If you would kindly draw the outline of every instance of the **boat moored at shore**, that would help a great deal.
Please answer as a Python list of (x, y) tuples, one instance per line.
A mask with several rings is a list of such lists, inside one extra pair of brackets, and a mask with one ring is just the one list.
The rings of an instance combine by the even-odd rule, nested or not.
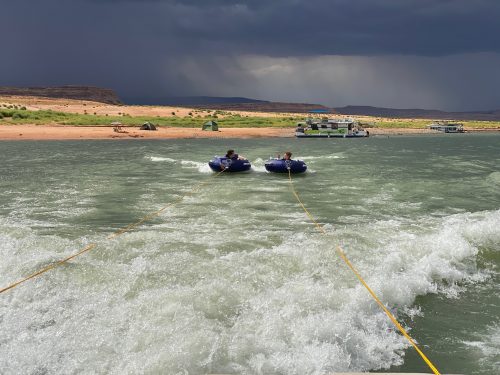
[(325, 118), (320, 120), (309, 118), (306, 121), (297, 123), (295, 134), (297, 138), (353, 138), (368, 137), (370, 133), (364, 129), (352, 119), (348, 118), (342, 119), (329, 119)]
[(462, 123), (456, 123), (444, 121), (442, 122), (436, 122), (429, 125), (428, 126), (429, 129), (438, 131), (446, 133), (464, 133), (465, 131)]

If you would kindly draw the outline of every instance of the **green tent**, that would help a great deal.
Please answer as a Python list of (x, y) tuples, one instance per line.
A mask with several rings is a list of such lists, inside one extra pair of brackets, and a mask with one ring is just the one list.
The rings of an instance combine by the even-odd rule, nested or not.
[(157, 130), (155, 125), (149, 122), (145, 122), (140, 128), (140, 130)]
[(218, 131), (218, 124), (214, 121), (208, 121), (202, 125), (202, 130), (211, 131)]

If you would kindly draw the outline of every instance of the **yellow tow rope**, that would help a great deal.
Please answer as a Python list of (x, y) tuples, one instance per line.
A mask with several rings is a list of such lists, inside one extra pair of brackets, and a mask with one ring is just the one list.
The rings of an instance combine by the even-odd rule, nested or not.
[[(437, 369), (424, 353), (421, 350), (413, 339), (401, 325), (394, 316), (385, 306), (370, 287), (365, 281), (357, 270), (349, 260), (340, 245), (337, 245), (336, 250), (338, 254), (341, 258), (352, 271), (367, 290), (376, 302), (382, 309), (393, 323), (414, 348), (429, 367), (433, 371), (435, 375), (440, 375), (440, 373)], [(326, 231), (322, 225), (318, 223), (302, 202), (293, 184), (290, 168), (288, 170), (288, 176), (292, 192), (298, 202), (310, 220), (323, 235), (327, 235)]]
[[(204, 181), (196, 185), (190, 190), (175, 200), (169, 203), (160, 209), (143, 217), (138, 221), (118, 230), (107, 237), (106, 240), (112, 239), (132, 230), (142, 223), (160, 215), (164, 210), (181, 202), (185, 197), (190, 196), (199, 191), (202, 187), (207, 185), (211, 180), (224, 172), (225, 169), (215, 174), (214, 174)], [(14, 288), (23, 283), (63, 264), (74, 258), (83, 254), (93, 249), (97, 246), (97, 243), (91, 243), (76, 253), (49, 265), (1, 289), (0, 290), (0, 294)]]

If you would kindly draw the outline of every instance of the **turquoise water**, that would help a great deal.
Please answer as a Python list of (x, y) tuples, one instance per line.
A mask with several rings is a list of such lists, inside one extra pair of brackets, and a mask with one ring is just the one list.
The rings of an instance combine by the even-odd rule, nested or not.
[[(38, 278), (0, 295), (0, 369), (2, 374), (139, 373), (162, 373), (325, 374), (337, 371), (391, 370), (412, 372), (429, 371), (334, 252), (336, 243), (342, 244), (349, 258), (443, 373), (490, 374), (500, 373), (500, 136), (467, 134), (337, 140), (283, 139), (225, 140), (37, 141), (0, 142), (0, 288), (93, 242), (100, 244), (94, 250)], [(205, 161), (231, 147), (251, 160), (254, 166), (252, 173), (216, 177), (205, 189), (133, 231), (110, 241), (107, 235), (174, 200), (211, 175)], [(291, 195), (286, 177), (265, 173), (264, 159), (286, 149), (307, 162), (310, 171), (293, 179), (304, 202), (329, 233), (327, 238), (317, 233)]]

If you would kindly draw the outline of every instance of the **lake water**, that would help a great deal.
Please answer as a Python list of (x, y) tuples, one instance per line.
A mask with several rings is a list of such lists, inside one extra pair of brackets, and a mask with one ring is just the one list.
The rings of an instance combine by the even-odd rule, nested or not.
[[(239, 373), (244, 374), (325, 374), (337, 371), (382, 370), (424, 372), (430, 371), (335, 253), (338, 242), (361, 273), (442, 373), (493, 374), (500, 373), (500, 136), (495, 134), (446, 135), (334, 140), (319, 139), (175, 140), (0, 142), (0, 288), (96, 241), (97, 248), (58, 268), (0, 295), (0, 374), (148, 373), (161, 374)], [(207, 160), (231, 147), (254, 163), (252, 173), (216, 176), (204, 189), (131, 232), (107, 241), (106, 236), (171, 202), (211, 175)], [(266, 174), (263, 160), (287, 149), (308, 163), (309, 172), (293, 179), (303, 201), (330, 234), (326, 238), (316, 231), (292, 196), (286, 176)]]

